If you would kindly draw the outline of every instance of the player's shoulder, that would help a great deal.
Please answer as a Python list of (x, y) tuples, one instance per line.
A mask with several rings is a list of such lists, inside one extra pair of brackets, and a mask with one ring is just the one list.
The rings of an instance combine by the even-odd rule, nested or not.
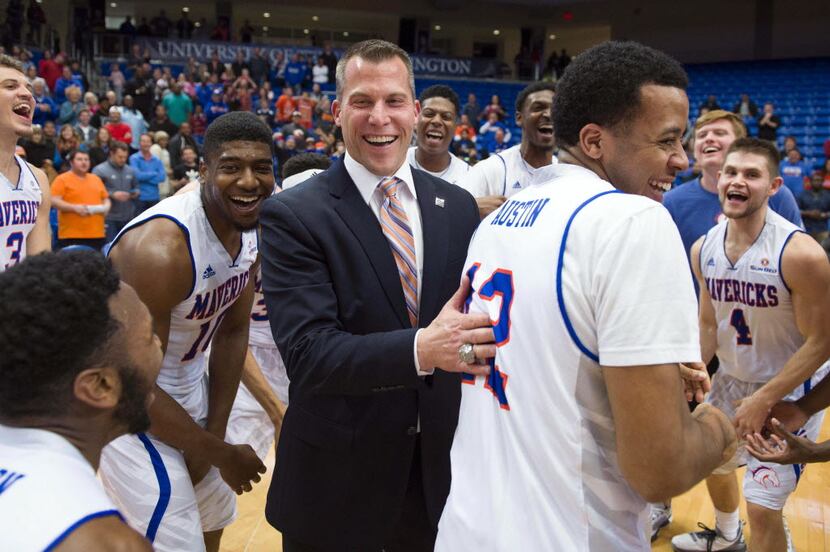
[(153, 548), (149, 541), (125, 523), (116, 513), (111, 513), (97, 516), (80, 525), (66, 537), (62, 543), (55, 548), (55, 552), (67, 552), (87, 550), (97, 550), (101, 552), (151, 552)]
[(828, 263), (828, 258), (826, 252), (816, 240), (796, 227), (788, 238), (782, 254), (782, 261), (802, 267), (809, 271), (809, 267), (822, 266)]

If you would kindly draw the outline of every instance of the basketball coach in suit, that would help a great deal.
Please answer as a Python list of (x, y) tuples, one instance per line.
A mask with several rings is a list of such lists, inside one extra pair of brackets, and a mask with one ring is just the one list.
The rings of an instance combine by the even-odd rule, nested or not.
[(467, 281), (460, 283), (469, 240), (479, 221), (476, 203), (467, 192), (406, 164), (406, 155), (420, 107), (415, 98), (412, 66), (407, 53), (389, 42), (373, 40), (353, 45), (339, 61), (336, 74), (337, 98), (332, 107), (336, 122), (342, 129), (347, 155), (322, 174), (267, 200), (261, 214), (262, 233), (263, 289), (273, 332), (290, 376), (289, 402), (278, 446), (276, 466), (266, 505), (266, 519), (283, 533), (283, 551), (432, 551), (438, 522), (450, 487), (449, 452), (457, 421), (460, 396), (460, 372), (487, 374), (486, 359), (495, 355), (492, 329), (487, 315), (462, 313)]

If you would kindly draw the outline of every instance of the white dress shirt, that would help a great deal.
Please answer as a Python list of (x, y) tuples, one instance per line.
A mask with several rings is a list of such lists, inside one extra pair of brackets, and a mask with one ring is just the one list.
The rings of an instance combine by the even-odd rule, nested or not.
[[(379, 221), (382, 204), (385, 198), (383, 192), (378, 186), (386, 176), (395, 176), (404, 183), (398, 187), (398, 198), (407, 216), (414, 240), (416, 256), (417, 274), (417, 291), (419, 310), (423, 277), (423, 236), (421, 216), (411, 169), (408, 163), (404, 161), (394, 175), (375, 175), (355, 160), (346, 152), (344, 156), (344, 165), (347, 172), (355, 184), (362, 197)], [(413, 344), (413, 351), (416, 369), (419, 376), (432, 375), (433, 369), (421, 371), (419, 364), (417, 352), (417, 344), (419, 329)]]

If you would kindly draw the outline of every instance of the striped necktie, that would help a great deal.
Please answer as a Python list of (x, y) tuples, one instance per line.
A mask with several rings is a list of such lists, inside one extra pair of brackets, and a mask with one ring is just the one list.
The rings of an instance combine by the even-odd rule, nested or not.
[(383, 232), (389, 242), (398, 270), (405, 298), (408, 315), (412, 326), (416, 328), (418, 320), (417, 279), (417, 265), (414, 238), (406, 213), (401, 202), (397, 196), (398, 186), (404, 182), (393, 176), (384, 178), (378, 186), (384, 194), (384, 198), (380, 212), (380, 221)]

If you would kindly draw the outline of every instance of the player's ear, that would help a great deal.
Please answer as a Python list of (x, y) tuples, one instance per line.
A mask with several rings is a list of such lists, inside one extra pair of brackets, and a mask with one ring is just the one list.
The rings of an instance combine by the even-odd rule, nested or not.
[(516, 111), (514, 118), (517, 127), (521, 127), (522, 121), (523, 119), (521, 111)]
[(199, 172), (200, 182), (203, 183), (207, 182), (207, 171), (208, 169), (206, 159), (201, 159), (199, 166)]
[(606, 136), (603, 128), (593, 123), (589, 123), (580, 129), (579, 138), (579, 144), (580, 148), (586, 155), (592, 159), (600, 159), (603, 154), (603, 148)]
[(776, 176), (771, 183), (770, 190), (767, 196), (773, 196), (779, 190), (783, 183), (783, 178), (780, 176)]
[(75, 377), (73, 389), (75, 397), (80, 401), (96, 409), (111, 409), (117, 405), (122, 391), (121, 379), (117, 369), (107, 366), (85, 369)]

